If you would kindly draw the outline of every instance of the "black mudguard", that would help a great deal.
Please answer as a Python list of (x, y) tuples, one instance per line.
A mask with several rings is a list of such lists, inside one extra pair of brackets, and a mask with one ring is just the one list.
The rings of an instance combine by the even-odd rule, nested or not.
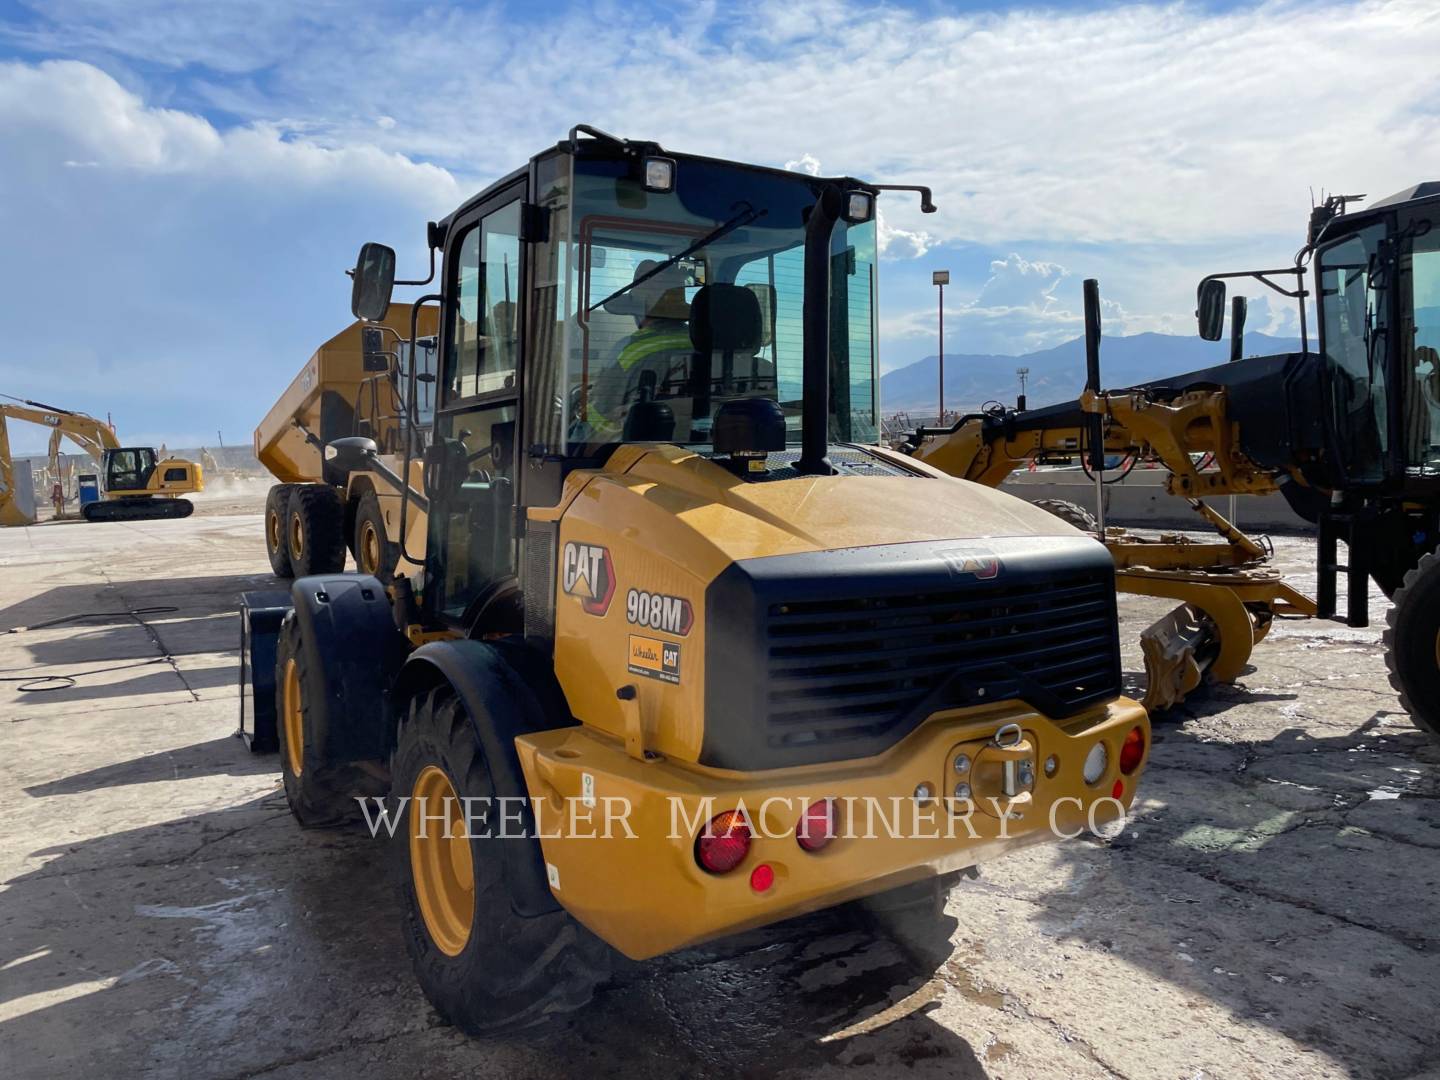
[(302, 644), (310, 670), (324, 672), (324, 699), (306, 703), (318, 712), (312, 728), (322, 734), (324, 760), (335, 763), (388, 759), (395, 741), (390, 691), (405, 662), (409, 643), (396, 627), (384, 585), (368, 574), (315, 575), (295, 580), (291, 592), (295, 620), (299, 621)]
[[(477, 641), (467, 639), (427, 643), (411, 654), (393, 688), (392, 699), (398, 706), (413, 695), (443, 682), (449, 684), (464, 702), (498, 797), (529, 799), (514, 740), (521, 734), (576, 725), (549, 661), (519, 640)], [(504, 843), (506, 882), (517, 914), (536, 916), (559, 908), (548, 887), (540, 843)], [(534, 821), (527, 802), (523, 820), (527, 834), (534, 835)]]

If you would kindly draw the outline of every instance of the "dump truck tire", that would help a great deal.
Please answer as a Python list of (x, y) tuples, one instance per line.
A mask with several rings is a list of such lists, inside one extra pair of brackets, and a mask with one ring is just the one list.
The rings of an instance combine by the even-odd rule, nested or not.
[(265, 511), (265, 534), (267, 553), (274, 575), (283, 579), (293, 576), (288, 540), (288, 518), (291, 495), (297, 485), (291, 484), (273, 484), (267, 495)]
[(345, 510), (343, 498), (334, 488), (326, 484), (301, 484), (293, 487), (289, 504), (289, 523), (287, 534), (292, 572), (294, 577), (340, 573), (344, 570), (346, 553), (345, 538)]
[(386, 585), (391, 584), (398, 559), (397, 545), (388, 541), (384, 517), (377, 496), (372, 492), (366, 492), (359, 501), (355, 517), (353, 548), (357, 569), (361, 573), (370, 574)]
[(292, 612), (281, 625), (276, 654), (276, 717), (283, 783), (288, 806), (300, 825), (307, 828), (329, 827), (344, 824), (360, 814), (358, 798), (385, 794), (385, 784), (372, 774), (350, 763), (336, 764), (324, 762), (318, 750), (326, 742), (319, 711), (307, 707), (307, 702), (325, 699), (324, 672), (312, 670), (302, 647), (300, 626)]
[(1440, 551), (1424, 555), (1417, 565), (1405, 575), (1403, 584), (1394, 594), (1394, 603), (1387, 616), (1387, 626), (1383, 638), (1390, 683), (1399, 694), (1401, 706), (1409, 713), (1417, 726), (1433, 738), (1440, 739)]
[[(393, 756), (389, 822), (397, 822), (390, 845), (404, 914), (404, 935), (417, 978), (428, 999), (444, 1019), (471, 1035), (514, 1030), (585, 1005), (610, 971), (610, 949), (562, 910), (532, 917), (516, 915), (506, 884), (503, 843), (537, 843), (531, 838), (496, 839), (483, 834), (498, 815), (496, 806), (481, 800), (470, 822), (474, 835), (467, 837), (461, 799), (493, 799), (495, 788), (466, 708), (450, 686), (444, 684), (410, 700)], [(450, 824), (438, 817), (449, 812)]]
[(1097, 533), (1099, 528), (1097, 520), (1091, 513), (1076, 503), (1065, 500), (1041, 499), (1032, 503), (1037, 507), (1045, 510), (1076, 528), (1086, 532)]

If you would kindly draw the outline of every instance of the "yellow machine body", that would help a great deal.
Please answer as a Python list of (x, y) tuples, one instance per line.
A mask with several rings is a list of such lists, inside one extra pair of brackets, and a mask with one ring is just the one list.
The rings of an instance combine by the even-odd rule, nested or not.
[[(890, 545), (977, 544), (1000, 555), (1023, 538), (1078, 534), (1053, 516), (1011, 496), (953, 478), (894, 454), (879, 452), (925, 477), (813, 476), (750, 484), (704, 456), (675, 446), (621, 446), (601, 470), (571, 473), (561, 503), (551, 510), (530, 512), (531, 522), (558, 522), (561, 551), (556, 580), (555, 667), (572, 710), (583, 725), (517, 738), (555, 898), (582, 922), (627, 955), (638, 959), (981, 862), (1025, 843), (1078, 833), (1095, 803), (1115, 795), (1128, 808), (1141, 769), (1121, 778), (1117, 764), (1125, 735), (1138, 726), (1149, 746), (1148, 717), (1136, 702), (1117, 697), (1059, 721), (1017, 700), (937, 710), (898, 743), (871, 757), (758, 771), (714, 768), (699, 764), (708, 724), (725, 725), (728, 717), (706, 712), (706, 682), (736, 677), (726, 659), (705, 647), (707, 587), (737, 561)], [(1016, 802), (1003, 828), (987, 798), (1003, 799), (996, 775), (974, 785), (975, 809), (967, 829), (945, 804), (958, 778), (952, 762), (963, 751), (983, 774), (986, 749), (1005, 725), (1019, 725), (1037, 783)], [(696, 823), (740, 803), (754, 816), (757, 837), (746, 867), (763, 862), (774, 870), (776, 886), (756, 892), (745, 872), (716, 877), (697, 866), (693, 851)], [(793, 835), (804, 803), (824, 798), (904, 817), (903, 835), (849, 836), (863, 822), (844, 820), (840, 837), (822, 852), (806, 853)], [(593, 839), (566, 816), (589, 799), (598, 836), (609, 807), (626, 804), (635, 838)], [(1097, 740), (1107, 742), (1109, 767), (1093, 784), (1083, 782), (1081, 764)], [(681, 601), (689, 615), (671, 618), (655, 596)], [(936, 824), (909, 836), (917, 810)], [(922, 783), (937, 797), (914, 799)], [(1054, 756), (1053, 775), (1041, 764)]]

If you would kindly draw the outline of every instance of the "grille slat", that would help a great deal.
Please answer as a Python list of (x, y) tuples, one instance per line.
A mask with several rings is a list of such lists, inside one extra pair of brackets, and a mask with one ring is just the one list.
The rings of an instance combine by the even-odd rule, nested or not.
[[(772, 668), (773, 677), (769, 685), (769, 694), (772, 701), (791, 699), (800, 694), (832, 695), (846, 692), (846, 687), (893, 681), (900, 675), (908, 679), (929, 677), (951, 671), (972, 658), (951, 649), (930, 664), (897, 667), (892, 664), (855, 671), (852, 666), (833, 665), (823, 669), (808, 668), (783, 674)], [(1006, 662), (1023, 672), (1039, 669), (1049, 672), (1087, 663), (1098, 665), (1108, 664), (1111, 659), (1110, 650), (1096, 650), (1094, 637), (1068, 643), (1029, 653), (1022, 657), (1006, 657)], [(824, 681), (824, 687), (816, 687), (815, 683)], [(1075, 656), (1076, 650), (1086, 650), (1079, 656)]]
[(1046, 608), (1074, 597), (1109, 597), (1108, 583), (1087, 582), (1068, 586), (1050, 587), (1039, 585), (1017, 587), (1000, 597), (984, 591), (970, 596), (939, 594), (939, 598), (907, 596), (897, 597), (863, 598), (859, 600), (828, 600), (774, 605), (771, 615), (771, 633), (788, 631), (788, 627), (805, 625), (832, 626), (839, 620), (875, 618), (878, 614), (898, 618), (916, 615), (940, 617), (994, 604), (999, 600), (1010, 605), (1022, 603), (1027, 599)]
[(1090, 569), (1037, 581), (969, 581), (951, 588), (885, 596), (834, 596), (768, 605), (766, 694), (768, 741), (777, 746), (871, 738), (913, 721), (912, 712), (1018, 696), (1043, 711), (1066, 714), (1119, 692), (1119, 670), (1112, 576)]
[[(1061, 609), (1069, 618), (1062, 624), (1042, 630), (1020, 631), (1013, 634), (996, 634), (988, 632), (1017, 625), (1015, 615), (1003, 615), (976, 623), (954, 624), (943, 623), (899, 628), (880, 627), (864, 632), (844, 632), (831, 635), (814, 635), (804, 640), (784, 638), (784, 644), (772, 646), (770, 653), (773, 660), (802, 659), (814, 652), (835, 653), (840, 651), (836, 646), (864, 646), (873, 642), (926, 636), (954, 641), (997, 639), (1004, 640), (1031, 635), (1068, 631), (1072, 628), (1090, 630), (1108, 621), (1108, 603), (1096, 601), (1083, 610)], [(922, 643), (917, 643), (889, 650), (897, 654), (909, 654)]]

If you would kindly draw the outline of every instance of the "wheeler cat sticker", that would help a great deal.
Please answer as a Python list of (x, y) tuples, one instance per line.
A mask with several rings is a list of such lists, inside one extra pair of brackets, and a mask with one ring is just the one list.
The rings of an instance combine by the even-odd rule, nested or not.
[(629, 638), (629, 672), (673, 684), (680, 683), (680, 644), (632, 634)]
[(583, 610), (591, 615), (602, 616), (607, 612), (615, 591), (615, 578), (608, 550), (602, 546), (567, 542), (563, 549), (561, 565), (563, 592), (580, 599)]
[(694, 622), (693, 609), (689, 600), (681, 597), (649, 592), (632, 588), (628, 591), (626, 601), (626, 619), (633, 624), (683, 637), (688, 635)]

